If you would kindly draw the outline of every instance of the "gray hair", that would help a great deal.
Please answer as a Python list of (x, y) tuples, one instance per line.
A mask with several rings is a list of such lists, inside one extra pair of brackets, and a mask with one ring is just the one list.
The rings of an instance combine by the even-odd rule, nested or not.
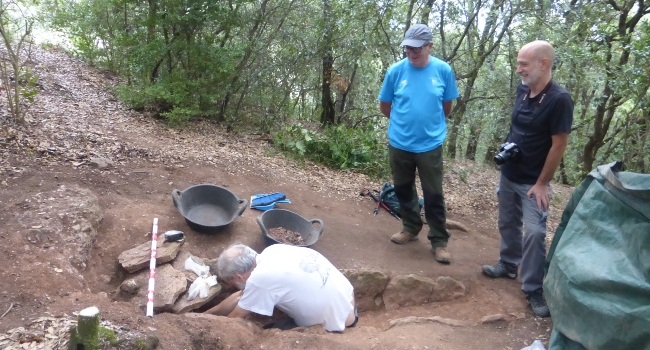
[(240, 243), (233, 243), (221, 253), (217, 263), (217, 272), (220, 278), (226, 278), (232, 277), (237, 274), (243, 274), (251, 270), (252, 270), (257, 254), (252, 248)]

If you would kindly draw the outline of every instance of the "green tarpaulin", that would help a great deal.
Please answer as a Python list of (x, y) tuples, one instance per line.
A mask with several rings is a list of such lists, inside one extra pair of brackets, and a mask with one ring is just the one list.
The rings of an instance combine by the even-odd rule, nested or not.
[(620, 171), (622, 164), (618, 162), (597, 167), (575, 190), (565, 209), (547, 258), (544, 291), (554, 324), (548, 348), (567, 350), (579, 349), (626, 350), (650, 349), (650, 175)]

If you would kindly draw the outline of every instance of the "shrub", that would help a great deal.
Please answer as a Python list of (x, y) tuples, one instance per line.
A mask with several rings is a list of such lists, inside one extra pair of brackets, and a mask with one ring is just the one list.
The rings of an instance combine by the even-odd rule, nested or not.
[(292, 124), (274, 135), (274, 145), (280, 150), (297, 158), (308, 159), (319, 164), (323, 164), (336, 169), (351, 169), (374, 177), (386, 177), (390, 173), (388, 165), (386, 144), (381, 133), (371, 127), (364, 129), (359, 128), (355, 129), (346, 127), (342, 125), (328, 127), (319, 132), (309, 130), (301, 124)]

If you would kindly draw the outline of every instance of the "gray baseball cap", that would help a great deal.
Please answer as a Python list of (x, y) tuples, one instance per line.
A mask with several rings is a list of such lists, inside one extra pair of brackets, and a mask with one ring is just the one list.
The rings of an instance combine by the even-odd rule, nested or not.
[(432, 41), (432, 33), (430, 29), (427, 25), (423, 24), (415, 24), (406, 31), (404, 38), (400, 46), (422, 47), (426, 42)]

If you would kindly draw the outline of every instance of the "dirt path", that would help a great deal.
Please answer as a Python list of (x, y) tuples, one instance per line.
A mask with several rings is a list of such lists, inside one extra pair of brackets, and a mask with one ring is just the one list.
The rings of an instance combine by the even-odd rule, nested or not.
[[(420, 240), (403, 246), (390, 243), (389, 236), (400, 229), (400, 223), (385, 212), (372, 216), (374, 205), (370, 199), (358, 196), (362, 187), (379, 188), (381, 183), (358, 174), (332, 171), (315, 165), (295, 163), (275, 154), (264, 139), (254, 135), (227, 135), (217, 126), (207, 122), (195, 123), (176, 131), (154, 120), (124, 108), (106, 88), (117, 83), (109, 76), (96, 73), (83, 64), (58, 53), (36, 50), (33, 55), (34, 68), (41, 80), (41, 92), (30, 112), (28, 130), (5, 120), (0, 133), (1, 169), (0, 222), (2, 226), (0, 260), (5, 267), (0, 273), (0, 314), (13, 305), (0, 322), (0, 332), (26, 325), (40, 316), (64, 317), (91, 305), (99, 306), (104, 319), (134, 331), (158, 336), (161, 349), (219, 349), (227, 344), (233, 348), (275, 348), (442, 349), (520, 349), (538, 339), (549, 339), (551, 321), (532, 318), (517, 282), (483, 278), (479, 266), (497, 259), (499, 239), (494, 220), (496, 209), (493, 192), (498, 173), (493, 169), (479, 167), (469, 163), (445, 163), (445, 190), (450, 218), (466, 225), (470, 232), (453, 231), (449, 246), (454, 261), (448, 266), (435, 263), (423, 231)], [(186, 232), (185, 249), (198, 256), (213, 258), (227, 245), (238, 240), (260, 251), (266, 246), (255, 218), (261, 213), (248, 209), (223, 231), (209, 236), (192, 231), (172, 205), (170, 191), (202, 183), (222, 185), (243, 199), (257, 193), (284, 192), (292, 203), (280, 205), (309, 219), (320, 218), (325, 224), (324, 234), (313, 247), (342, 269), (371, 268), (394, 274), (415, 274), (425, 277), (449, 276), (465, 284), (467, 296), (450, 302), (405, 307), (395, 311), (384, 310), (362, 313), (358, 327), (341, 335), (327, 334), (317, 327), (299, 332), (276, 332), (253, 329), (243, 321), (164, 314), (149, 319), (132, 304), (116, 301), (113, 294), (126, 275), (116, 262), (120, 252), (147, 241), (153, 216), (159, 218), (160, 232), (175, 229)], [(103, 217), (92, 246), (68, 251), (75, 239), (71, 233), (82, 232), (87, 210), (81, 202), (79, 215), (56, 212), (56, 203), (72, 198), (94, 197)], [(114, 164), (103, 171), (91, 165), (93, 156), (110, 159)], [(560, 195), (553, 204), (560, 209), (571, 189), (556, 187)], [(458, 326), (425, 320), (436, 316), (470, 325)], [(413, 316), (420, 318), (392, 327), (390, 321)], [(503, 315), (496, 323), (481, 323), (484, 316)], [(554, 229), (560, 212), (552, 212), (550, 230)], [(75, 254), (88, 259), (69, 259)]]

